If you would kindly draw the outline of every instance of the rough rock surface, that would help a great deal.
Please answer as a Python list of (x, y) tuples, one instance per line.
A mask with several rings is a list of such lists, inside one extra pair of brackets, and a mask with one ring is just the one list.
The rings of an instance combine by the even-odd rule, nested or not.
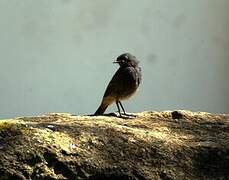
[(167, 111), (163, 112), (144, 112), (135, 114), (137, 117), (130, 117), (120, 118), (113, 115), (101, 116), (72, 116), (69, 114), (52, 114), (36, 117), (26, 117), (7, 120), (0, 120), (0, 179), (165, 179), (229, 179), (229, 115), (225, 114), (213, 114), (202, 112), (178, 111), (172, 112)]

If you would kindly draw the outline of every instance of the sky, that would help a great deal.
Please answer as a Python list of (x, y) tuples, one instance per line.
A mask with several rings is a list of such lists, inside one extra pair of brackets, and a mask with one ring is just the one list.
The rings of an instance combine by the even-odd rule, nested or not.
[[(0, 0), (0, 112), (0, 118), (11, 118), (21, 116), (43, 115), (52, 112), (63, 112), (81, 115), (94, 113), (100, 103), (106, 87), (118, 67), (112, 63), (121, 53), (130, 52), (139, 59), (143, 74), (143, 80), (137, 93), (130, 99), (123, 102), (126, 112), (156, 111), (184, 109), (194, 111), (205, 111), (213, 113), (229, 113), (229, 23), (229, 0), (194, 0), (190, 1), (178, 0), (115, 0), (57, 0), (39, 0), (35, 1), (27, 0)], [(115, 104), (108, 108), (106, 112), (113, 112), (117, 110)]]

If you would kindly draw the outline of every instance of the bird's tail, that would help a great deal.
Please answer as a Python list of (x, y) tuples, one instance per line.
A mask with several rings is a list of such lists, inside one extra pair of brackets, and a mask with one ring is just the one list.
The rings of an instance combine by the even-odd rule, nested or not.
[(108, 105), (107, 105), (103, 103), (102, 103), (94, 114), (95, 115), (102, 115), (105, 111), (107, 109)]

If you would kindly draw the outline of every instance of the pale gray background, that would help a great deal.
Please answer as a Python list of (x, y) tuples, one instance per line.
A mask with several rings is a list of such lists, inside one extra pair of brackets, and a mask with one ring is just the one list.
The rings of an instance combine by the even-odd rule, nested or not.
[[(206, 111), (218, 113), (229, 113), (229, 85), (228, 81), (229, 55), (229, 0), (223, 0), (81, 0), (0, 0), (0, 118), (30, 115), (37, 115), (52, 112), (67, 112), (75, 114), (93, 114), (100, 102), (106, 86), (117, 68), (112, 62), (120, 54), (127, 51), (133, 53), (141, 62), (143, 73), (143, 81), (139, 90), (135, 97), (123, 103), (129, 112), (138, 112), (146, 110), (162, 110), (185, 109), (196, 111)], [(107, 112), (116, 110), (114, 104)]]

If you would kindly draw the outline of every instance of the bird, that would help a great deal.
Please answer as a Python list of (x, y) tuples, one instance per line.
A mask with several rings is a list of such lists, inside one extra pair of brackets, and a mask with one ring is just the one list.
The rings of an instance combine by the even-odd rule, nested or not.
[(104, 113), (108, 106), (115, 102), (120, 116), (121, 118), (122, 114), (121, 116), (120, 105), (121, 107), (124, 115), (128, 115), (124, 109), (123, 104), (122, 106), (121, 100), (125, 100), (129, 98), (135, 93), (139, 86), (142, 80), (142, 76), (141, 69), (138, 65), (139, 65), (139, 60), (133, 55), (129, 53), (124, 53), (117, 57), (117, 59), (112, 63), (116, 63), (119, 64), (119, 68), (113, 76), (108, 85), (106, 89), (100, 105), (94, 114), (95, 115), (101, 115)]

